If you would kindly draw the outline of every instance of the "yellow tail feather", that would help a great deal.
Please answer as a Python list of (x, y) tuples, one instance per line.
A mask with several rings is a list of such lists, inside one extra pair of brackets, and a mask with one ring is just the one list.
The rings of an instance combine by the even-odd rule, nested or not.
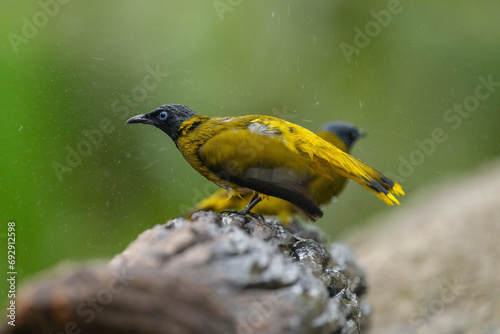
[(312, 161), (313, 168), (322, 175), (329, 178), (333, 178), (336, 173), (351, 179), (359, 183), (369, 190), (373, 192), (388, 205), (400, 204), (395, 196), (405, 195), (401, 185), (390, 180), (381, 173), (362, 162), (347, 154), (333, 145), (319, 138), (315, 139), (313, 144), (314, 150), (310, 149), (311, 143), (303, 141), (302, 145), (298, 145), (298, 150), (307, 155)]

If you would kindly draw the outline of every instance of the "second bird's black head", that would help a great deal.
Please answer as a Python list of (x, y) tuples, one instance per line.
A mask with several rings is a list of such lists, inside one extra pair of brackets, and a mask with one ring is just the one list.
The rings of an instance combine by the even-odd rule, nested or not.
[(343, 141), (350, 150), (353, 144), (357, 141), (358, 138), (365, 136), (365, 134), (362, 130), (358, 129), (353, 125), (349, 123), (345, 122), (332, 122), (323, 126), (322, 130), (327, 131), (336, 135), (339, 139)]
[(168, 105), (163, 105), (148, 113), (132, 117), (125, 122), (128, 124), (135, 123), (139, 123), (152, 125), (160, 129), (166, 133), (177, 143), (178, 136), (177, 132), (182, 123), (197, 114), (195, 111), (186, 106), (177, 104), (166, 104)]

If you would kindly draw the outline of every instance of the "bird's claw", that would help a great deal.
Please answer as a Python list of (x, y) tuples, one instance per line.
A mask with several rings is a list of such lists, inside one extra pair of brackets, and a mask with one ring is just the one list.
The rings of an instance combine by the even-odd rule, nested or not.
[(221, 214), (235, 214), (243, 216), (249, 215), (251, 217), (255, 219), (261, 220), (261, 221), (265, 222), (265, 218), (262, 215), (248, 211), (248, 212), (244, 210), (240, 211), (234, 210), (225, 210), (221, 211)]

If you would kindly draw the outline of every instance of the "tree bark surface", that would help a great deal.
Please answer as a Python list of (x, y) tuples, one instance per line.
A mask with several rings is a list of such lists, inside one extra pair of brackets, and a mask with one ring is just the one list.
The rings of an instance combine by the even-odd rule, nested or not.
[(61, 267), (50, 273), (36, 278), (21, 288), (15, 327), (4, 325), (1, 333), (357, 333), (360, 327), (365, 326), (369, 308), (358, 299), (367, 291), (363, 270), (356, 263), (351, 251), (343, 244), (325, 245), (320, 234), (299, 224), (292, 225), (288, 231), (275, 221), (263, 221), (236, 215), (224, 216), (211, 212), (201, 212), (194, 215), (191, 222), (178, 218), (145, 231), (120, 254), (114, 257), (109, 263), (97, 262)]

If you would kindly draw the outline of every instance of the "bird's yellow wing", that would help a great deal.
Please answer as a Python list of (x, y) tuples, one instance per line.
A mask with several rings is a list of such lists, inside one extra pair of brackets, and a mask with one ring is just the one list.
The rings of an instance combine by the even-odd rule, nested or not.
[(217, 133), (200, 146), (198, 153), (201, 161), (219, 178), (233, 184), (255, 190), (260, 193), (285, 199), (303, 210), (311, 218), (321, 217), (322, 213), (317, 204), (312, 200), (308, 185), (315, 173), (311, 167), (299, 156), (294, 151), (289, 149), (280, 136), (271, 132), (265, 133), (257, 131), (250, 126), (246, 128), (228, 128)]

